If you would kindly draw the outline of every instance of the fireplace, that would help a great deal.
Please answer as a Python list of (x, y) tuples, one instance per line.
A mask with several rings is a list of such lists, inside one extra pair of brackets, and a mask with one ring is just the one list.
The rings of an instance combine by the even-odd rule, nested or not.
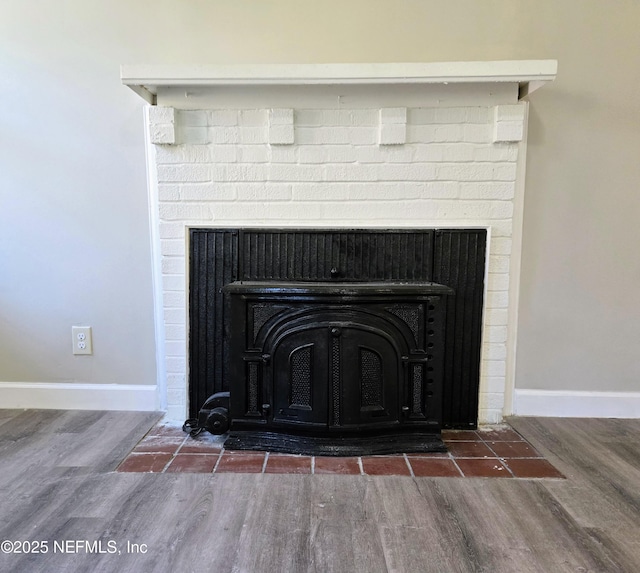
[[(397, 282), (438, 283), (454, 291), (443, 296), (446, 303), (441, 426), (460, 427), (499, 422), (509, 410), (513, 382), (528, 95), (555, 76), (556, 61), (517, 61), (416, 64), (292, 65), (273, 66), (123, 66), (122, 80), (148, 102), (147, 134), (156, 301), (159, 400), (169, 419), (179, 421), (198, 412), (211, 393), (223, 392), (224, 352), (219, 321), (212, 328), (192, 325), (194, 313), (221, 312), (225, 287), (232, 282)], [(429, 244), (432, 275), (368, 277), (357, 275), (332, 278), (325, 260), (316, 277), (259, 274), (257, 266), (234, 276), (233, 266), (215, 265), (216, 290), (200, 298), (212, 278), (193, 274), (202, 261), (192, 253), (206, 248), (209, 259), (219, 258), (230, 243), (241, 264), (246, 263), (246, 241), (286, 230), (291, 231), (293, 244), (307, 231), (341, 233), (357, 243), (356, 233), (380, 231), (418, 233)], [(470, 319), (476, 338), (473, 353), (447, 343), (464, 315), (456, 305), (469, 296), (456, 282), (457, 267), (438, 263), (446, 256), (466, 253), (474, 254), (473, 272), (482, 279), (479, 297), (482, 303)], [(192, 355), (198, 346), (206, 359)]]
[(476, 427), (480, 366), (481, 321), (484, 280), (486, 231), (474, 229), (260, 229), (192, 229), (190, 235), (190, 402), (201, 426), (215, 433), (233, 429), (230, 445), (237, 448), (255, 446), (309, 453), (384, 453), (400, 447), (405, 451), (432, 451), (443, 446), (436, 438), (442, 427)]

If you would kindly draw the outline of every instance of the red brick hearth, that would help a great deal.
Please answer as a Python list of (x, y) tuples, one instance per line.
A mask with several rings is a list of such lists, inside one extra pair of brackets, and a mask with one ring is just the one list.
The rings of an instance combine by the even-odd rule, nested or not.
[(442, 435), (449, 451), (441, 454), (400, 454), (379, 456), (335, 457), (303, 456), (264, 452), (226, 450), (223, 438), (203, 433), (195, 439), (184, 433), (180, 428), (158, 425), (147, 434), (117, 468), (118, 472), (174, 473), (179, 472), (204, 473), (325, 474), (386, 476), (445, 477), (551, 478), (564, 478), (562, 474), (513, 429), (503, 426), (473, 431), (443, 431)]

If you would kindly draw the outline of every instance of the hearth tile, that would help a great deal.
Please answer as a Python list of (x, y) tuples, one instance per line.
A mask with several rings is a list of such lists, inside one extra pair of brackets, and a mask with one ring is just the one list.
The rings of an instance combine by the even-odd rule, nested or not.
[(471, 457), (475, 458), (492, 457), (496, 457), (496, 455), (484, 442), (447, 442), (446, 444), (450, 454), (454, 457)]
[(195, 439), (189, 438), (180, 449), (178, 453), (183, 454), (190, 453), (195, 454), (199, 453), (206, 454), (216, 454), (221, 452), (223, 445), (223, 441), (216, 441), (205, 439)]
[(488, 446), (493, 450), (498, 457), (503, 458), (541, 458), (542, 456), (531, 446), (526, 442), (487, 442)]
[(477, 431), (470, 430), (443, 430), (441, 433), (443, 441), (482, 441)]
[(264, 450), (236, 450), (232, 449), (224, 448), (223, 453), (236, 456), (249, 455), (262, 455), (264, 456), (267, 452)]
[(186, 434), (181, 427), (158, 424), (151, 429), (147, 435), (148, 436), (160, 436), (180, 438), (184, 438)]
[(120, 465), (117, 469), (118, 472), (148, 472), (161, 473), (173, 455), (169, 453), (131, 453)]
[(461, 474), (452, 459), (418, 457), (408, 456), (413, 472), (416, 477), (461, 477)]
[(415, 458), (424, 458), (428, 459), (439, 458), (449, 458), (450, 456), (448, 452), (406, 452), (406, 455)]
[(311, 457), (294, 455), (270, 454), (266, 464), (265, 473), (302, 474), (311, 474)]
[(524, 441), (524, 438), (514, 430), (510, 428), (492, 428), (490, 429), (483, 429), (478, 432), (479, 437), (484, 441), (490, 442), (497, 441), (511, 442), (512, 441)]
[(215, 469), (215, 473), (262, 473), (265, 457), (265, 453), (247, 453), (243, 452), (238, 454), (234, 452), (225, 451), (220, 458), (218, 465)]
[(184, 441), (184, 436), (180, 438), (163, 436), (148, 436), (138, 443), (134, 450), (137, 453), (143, 452), (150, 453), (175, 453), (180, 446)]
[(409, 476), (410, 472), (409, 468), (404, 457), (392, 456), (366, 456), (368, 457), (362, 457), (363, 472), (368, 475), (400, 475)]
[(501, 477), (510, 478), (512, 476), (508, 469), (502, 464), (500, 460), (495, 458), (491, 459), (457, 459), (455, 460), (460, 469), (463, 473), (465, 477)]
[(179, 454), (175, 456), (166, 470), (166, 472), (175, 473), (175, 472), (204, 473), (212, 473), (219, 456), (218, 454), (195, 454)]
[(516, 458), (504, 460), (504, 462), (511, 470), (516, 478), (565, 478), (565, 476), (560, 472), (550, 463), (544, 459), (531, 459)]
[(315, 457), (315, 461), (314, 474), (332, 474), (355, 475), (360, 475), (361, 472), (357, 457)]

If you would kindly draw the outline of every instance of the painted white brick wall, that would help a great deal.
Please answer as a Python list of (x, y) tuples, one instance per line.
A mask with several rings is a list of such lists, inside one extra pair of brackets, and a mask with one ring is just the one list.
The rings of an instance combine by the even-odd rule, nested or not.
[[(367, 109), (260, 109), (175, 111), (176, 145), (156, 145), (159, 228), (164, 309), (168, 418), (183, 420), (187, 409), (186, 229), (190, 226), (279, 226), (412, 227), (481, 226), (491, 229), (483, 331), (479, 418), (482, 423), (501, 422), (504, 402), (508, 334), (509, 286), (512, 223), (519, 147), (517, 141), (494, 142), (498, 122), (508, 125), (510, 139), (526, 117), (520, 105), (489, 107), (462, 107)], [(174, 115), (162, 110), (151, 115), (152, 121), (166, 126)], [(395, 133), (381, 138), (381, 125), (402, 125), (402, 134)], [(281, 133), (278, 126), (285, 126), (288, 133)]]

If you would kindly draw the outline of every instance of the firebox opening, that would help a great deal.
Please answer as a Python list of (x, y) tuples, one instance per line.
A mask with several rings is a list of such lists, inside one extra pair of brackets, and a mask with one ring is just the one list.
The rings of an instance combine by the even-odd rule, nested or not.
[[(332, 448), (331, 440), (356, 438), (367, 432), (380, 444), (390, 432), (439, 434), (440, 428), (472, 428), (477, 427), (481, 324), (486, 242), (486, 230), (478, 229), (192, 229), (190, 239), (190, 369), (189, 392), (191, 413), (194, 417), (210, 395), (229, 391), (232, 431), (262, 433), (262, 443), (253, 434), (250, 446), (292, 449), (288, 436), (295, 435), (305, 443), (295, 451), (324, 451)], [(285, 445), (273, 446), (279, 438)]]

